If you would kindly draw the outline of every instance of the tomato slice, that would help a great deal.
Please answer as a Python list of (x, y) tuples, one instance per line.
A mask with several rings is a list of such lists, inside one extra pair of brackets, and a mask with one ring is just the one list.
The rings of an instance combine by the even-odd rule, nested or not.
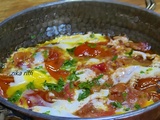
[(66, 84), (66, 85), (64, 89), (64, 91), (65, 95), (64, 93), (64, 98), (68, 100), (73, 100), (73, 98), (75, 94), (75, 89), (70, 87), (70, 83)]
[(115, 113), (115, 109), (111, 108), (113, 107), (108, 107), (108, 110), (106, 111), (99, 109), (95, 108), (92, 103), (88, 103), (85, 105), (79, 110), (75, 112), (75, 115), (77, 115), (81, 117), (85, 117), (89, 118), (96, 117), (100, 117), (114, 115)]
[(143, 42), (139, 42), (137, 43), (131, 42), (130, 45), (130, 47), (136, 50), (139, 50), (144, 52), (149, 51), (150, 51), (151, 47), (148, 43)]
[(62, 61), (58, 59), (59, 60), (55, 60), (47, 61), (45, 63), (45, 67), (49, 73), (52, 77), (58, 80), (58, 79), (63, 78), (65, 81), (66, 78), (69, 74), (69, 72), (62, 70), (60, 70), (60, 68), (63, 62)]
[(25, 104), (24, 100), (25, 100), (29, 108), (30, 107), (37, 106), (38, 105), (43, 106), (47, 106), (50, 104), (48, 103), (53, 103), (52, 98), (52, 96), (49, 96), (49, 92), (48, 91), (36, 90), (38, 91), (34, 90), (29, 90), (31, 91), (26, 91), (26, 94), (25, 92), (23, 96), (20, 100), (20, 102), (22, 105)]
[(29, 52), (17, 52), (19, 53), (15, 53), (13, 57), (14, 63), (15, 66), (19, 66), (20, 65), (26, 60), (30, 58), (31, 53)]
[(79, 57), (88, 56), (88, 57), (95, 56), (99, 55), (101, 52), (101, 50), (97, 48), (97, 45), (96, 44), (86, 43), (88, 42), (85, 43), (81, 45), (76, 48), (75, 47), (74, 54), (74, 55)]
[(107, 67), (106, 63), (101, 63), (93, 65), (92, 64), (91, 69), (92, 69), (98, 73), (102, 73), (106, 72), (107, 68)]
[(63, 54), (62, 50), (57, 48), (56, 50), (56, 48), (54, 49), (51, 48), (49, 51), (49, 55), (47, 60), (45, 62), (45, 67), (51, 76), (58, 80), (58, 79), (63, 78), (65, 80), (69, 73), (70, 72), (64, 71), (66, 70), (61, 70), (60, 68), (62, 65), (64, 61), (64, 59), (62, 59)]
[(8, 87), (9, 89), (9, 84), (10, 82), (14, 82), (14, 78), (11, 76), (4, 75), (0, 75), (0, 96), (5, 97), (7, 97), (7, 94), (6, 94)]
[(70, 87), (70, 83), (66, 84), (63, 91), (59, 92), (53, 91), (54, 94), (57, 100), (58, 99), (71, 100), (73, 100), (75, 93), (75, 89)]

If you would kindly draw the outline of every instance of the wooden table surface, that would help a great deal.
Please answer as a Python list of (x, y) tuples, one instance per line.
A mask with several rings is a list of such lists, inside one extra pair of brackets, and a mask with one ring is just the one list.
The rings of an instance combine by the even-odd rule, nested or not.
[[(57, 0), (0, 0), (0, 22), (12, 15), (20, 11), (30, 7), (38, 5), (44, 3), (56, 1)], [(126, 2), (137, 5), (143, 7), (145, 7), (145, 3), (144, 1), (146, 0), (120, 0), (118, 1)], [(157, 4), (155, 12), (159, 13), (160, 15), (160, 0), (155, 0), (155, 1)]]

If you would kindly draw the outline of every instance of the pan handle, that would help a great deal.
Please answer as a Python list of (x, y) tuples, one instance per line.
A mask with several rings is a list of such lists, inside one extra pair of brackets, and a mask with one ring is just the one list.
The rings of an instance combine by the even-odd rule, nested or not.
[(145, 0), (146, 8), (147, 9), (151, 10), (155, 10), (156, 6), (156, 4), (155, 0)]

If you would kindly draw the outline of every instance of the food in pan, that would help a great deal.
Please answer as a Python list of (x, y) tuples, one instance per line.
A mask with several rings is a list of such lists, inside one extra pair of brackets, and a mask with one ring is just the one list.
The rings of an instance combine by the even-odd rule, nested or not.
[(0, 75), (0, 95), (9, 101), (21, 107), (45, 114), (68, 117), (95, 117), (108, 116), (125, 113), (131, 111), (137, 110), (148, 106), (160, 100), (160, 56), (152, 52), (150, 44), (143, 42), (135, 42), (130, 40), (125, 36), (119, 36), (109, 37), (102, 34), (89, 33), (83, 35), (81, 34), (69, 36), (61, 36), (54, 39), (38, 45), (35, 47), (21, 48), (16, 51), (8, 58)]

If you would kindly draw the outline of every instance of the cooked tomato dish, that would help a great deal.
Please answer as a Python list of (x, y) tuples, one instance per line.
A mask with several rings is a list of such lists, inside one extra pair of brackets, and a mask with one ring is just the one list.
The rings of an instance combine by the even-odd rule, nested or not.
[(124, 36), (119, 36), (109, 37), (103, 34), (89, 33), (87, 34), (80, 34), (69, 36), (61, 36), (38, 45), (34, 47), (21, 48), (11, 54), (4, 66), (0, 74), (0, 96), (13, 103), (21, 107), (37, 112), (56, 116), (89, 118), (115, 115), (137, 110), (146, 107), (159, 101), (160, 99), (160, 56), (151, 51), (151, 47), (148, 43), (142, 42), (135, 42)]

